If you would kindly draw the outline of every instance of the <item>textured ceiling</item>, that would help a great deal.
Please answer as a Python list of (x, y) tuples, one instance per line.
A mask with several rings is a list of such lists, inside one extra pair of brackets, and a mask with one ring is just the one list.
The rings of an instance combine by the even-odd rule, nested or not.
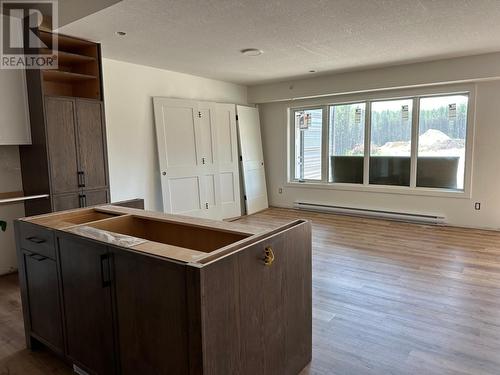
[[(249, 85), (312, 75), (309, 70), (317, 70), (319, 74), (491, 52), (500, 50), (500, 0), (252, 0), (124, 0), (112, 6), (63, 27), (61, 32), (102, 42), (104, 57)], [(262, 49), (265, 53), (258, 57), (245, 57), (238, 50), (251, 47)], [(118, 37), (115, 31), (126, 31), (128, 36)]]

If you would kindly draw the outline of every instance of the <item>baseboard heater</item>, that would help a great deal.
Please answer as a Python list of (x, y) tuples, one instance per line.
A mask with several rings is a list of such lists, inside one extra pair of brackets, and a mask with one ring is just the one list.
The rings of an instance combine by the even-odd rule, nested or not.
[(356, 216), (374, 217), (402, 221), (423, 223), (432, 224), (445, 224), (445, 217), (432, 215), (408, 213), (378, 210), (355, 208), (312, 203), (300, 202), (295, 202), (294, 205), (295, 209), (322, 212), (328, 212), (347, 215)]

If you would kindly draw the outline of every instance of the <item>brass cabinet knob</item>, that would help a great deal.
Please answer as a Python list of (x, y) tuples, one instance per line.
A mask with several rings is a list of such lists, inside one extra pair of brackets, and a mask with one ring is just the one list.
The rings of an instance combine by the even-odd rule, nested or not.
[(273, 251), (271, 247), (269, 246), (265, 248), (264, 264), (267, 266), (271, 266), (275, 259), (275, 256)]

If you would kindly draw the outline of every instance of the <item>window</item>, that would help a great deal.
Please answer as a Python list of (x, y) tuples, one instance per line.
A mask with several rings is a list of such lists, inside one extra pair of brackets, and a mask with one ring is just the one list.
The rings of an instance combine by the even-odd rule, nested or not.
[(419, 133), (418, 144), (417, 177), (416, 186), (421, 187), (444, 188), (462, 190), (464, 186), (465, 170), (465, 146), (467, 129), (468, 95), (454, 95), (448, 96), (421, 98), (419, 106)]
[(355, 103), (351, 104), (335, 105), (330, 107), (329, 120), (329, 180), (331, 182), (363, 184), (364, 149), (365, 127), (365, 103)]
[(320, 107), (319, 109), (312, 109), (301, 111), (296, 111), (294, 117), (295, 123), (294, 127), (295, 133), (295, 165), (294, 172), (295, 180), (301, 181), (310, 180), (322, 180), (322, 139), (323, 117), (323, 111)]
[(412, 99), (406, 99), (404, 100), (380, 101), (372, 103), (371, 112), (371, 135), (370, 158), (370, 176), (369, 180), (370, 184), (410, 186), (411, 152), (412, 114)]
[(467, 134), (472, 133), (469, 128), (469, 93), (453, 93), (388, 99), (373, 99), (356, 102), (316, 106), (312, 108), (296, 109), (291, 110), (291, 154), (290, 173), (292, 181), (321, 184), (346, 184), (353, 187), (388, 186), (410, 189), (416, 193), (433, 194), (435, 189), (447, 191), (468, 191), (466, 177), (471, 155), (467, 155)]

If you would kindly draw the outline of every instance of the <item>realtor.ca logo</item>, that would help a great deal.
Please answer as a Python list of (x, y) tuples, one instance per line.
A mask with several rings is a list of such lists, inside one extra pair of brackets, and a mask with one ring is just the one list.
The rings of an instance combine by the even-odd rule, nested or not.
[(1, 0), (0, 5), (1, 22), (0, 26), (1, 38), (0, 69), (57, 69), (58, 65), (57, 52), (58, 48), (56, 35), (42, 30), (57, 30), (57, 1), (45, 0), (35, 1), (27, 0), (23, 1)]

